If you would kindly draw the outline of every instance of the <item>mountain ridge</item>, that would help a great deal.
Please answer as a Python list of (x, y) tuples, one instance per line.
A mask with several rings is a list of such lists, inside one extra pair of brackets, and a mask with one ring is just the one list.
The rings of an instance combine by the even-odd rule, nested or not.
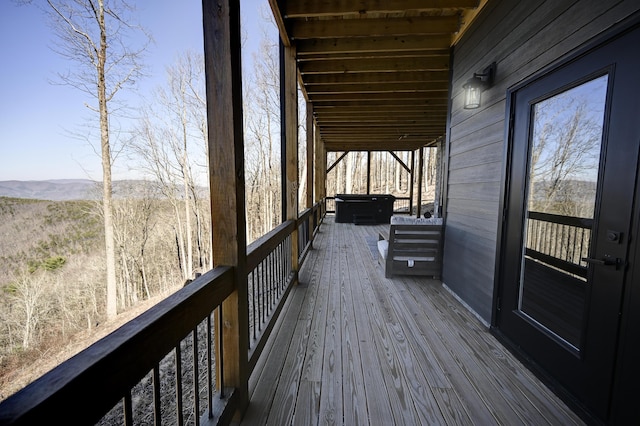
[[(0, 197), (5, 197), (54, 201), (97, 200), (101, 198), (101, 181), (95, 181), (88, 179), (50, 179), (48, 180), (10, 180), (0, 181)], [(142, 194), (144, 187), (155, 182), (144, 180), (117, 180), (113, 182), (114, 194), (117, 197), (118, 192), (127, 193), (135, 193)]]

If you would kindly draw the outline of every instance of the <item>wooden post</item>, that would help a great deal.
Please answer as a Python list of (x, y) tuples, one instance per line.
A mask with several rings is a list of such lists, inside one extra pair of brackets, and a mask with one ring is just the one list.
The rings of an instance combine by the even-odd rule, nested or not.
[[(298, 188), (299, 184), (298, 155), (298, 118), (297, 85), (297, 66), (295, 58), (295, 46), (285, 46), (280, 40), (280, 80), (281, 102), (281, 133), (283, 180), (283, 220), (298, 220)], [(291, 236), (291, 255), (293, 272), (296, 276), (293, 282), (297, 282), (299, 246), (297, 226)]]
[(318, 135), (318, 130), (314, 121), (314, 161), (313, 165), (314, 169), (314, 201), (318, 202), (322, 201), (324, 197), (322, 180), (326, 180), (325, 171), (326, 173), (326, 168), (323, 164), (323, 160), (322, 160), (324, 153), (323, 143)]
[(326, 205), (324, 202), (326, 197), (327, 161), (327, 157), (323, 142), (320, 137), (316, 124), (314, 122), (315, 132), (314, 130), (315, 146), (315, 172), (314, 176), (315, 182), (315, 191), (316, 201), (323, 202), (323, 208), (322, 213), (326, 212)]
[(422, 146), (419, 150), (418, 171), (417, 204), (417, 217), (420, 217), (422, 213), (421, 211), (422, 207), (422, 182), (423, 178), (424, 160), (424, 149)]
[(222, 323), (218, 329), (222, 331), (223, 358), (217, 358), (218, 376), (223, 378), (225, 387), (235, 387), (239, 403), (236, 418), (240, 417), (248, 405), (248, 343), (249, 339), (248, 316), (248, 298), (246, 256), (245, 190), (242, 94), (240, 9), (239, 0), (202, 0), (206, 86), (212, 237), (214, 266), (226, 265), (235, 267), (236, 291), (222, 304)]
[[(313, 104), (307, 101), (306, 104), (306, 170), (307, 174), (306, 179), (306, 185), (307, 189), (306, 194), (306, 208), (312, 208), (314, 204), (314, 169), (313, 165), (314, 159), (314, 131)], [(307, 237), (311, 248), (313, 247), (314, 227), (314, 215), (311, 215), (307, 220)]]
[(412, 215), (413, 210), (414, 192), (414, 187), (415, 181), (414, 181), (415, 159), (415, 151), (411, 151), (411, 157), (410, 161), (411, 161), (410, 173), (409, 182), (410, 180), (409, 187), (409, 215)]
[(370, 194), (371, 182), (371, 151), (367, 151), (367, 176), (366, 191), (367, 195)]
[(314, 161), (314, 127), (313, 108), (313, 104), (309, 102), (306, 102), (306, 133), (307, 151), (306, 153), (307, 187), (306, 208), (311, 208), (314, 204), (314, 169), (313, 165)]
[(441, 211), (442, 199), (441, 201), (442, 191), (442, 181), (443, 183), (442, 174), (443, 169), (442, 165), (443, 155), (442, 156), (443, 148), (443, 142), (441, 138), (437, 143), (436, 148), (436, 180), (434, 202), (434, 212), (437, 217), (442, 217)]

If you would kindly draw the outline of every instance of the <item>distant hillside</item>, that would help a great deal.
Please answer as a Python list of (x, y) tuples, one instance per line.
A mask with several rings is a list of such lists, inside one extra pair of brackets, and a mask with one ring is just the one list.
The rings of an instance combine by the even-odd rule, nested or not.
[[(101, 198), (101, 183), (86, 179), (59, 179), (57, 180), (27, 181), (8, 180), (10, 181), (0, 181), (0, 197), (5, 197), (57, 201), (86, 200), (96, 200)], [(114, 195), (117, 199), (121, 194), (126, 194), (127, 196), (149, 194), (148, 188), (151, 182), (142, 180), (121, 180), (119, 181), (114, 181)], [(205, 197), (208, 193), (206, 188), (199, 188), (200, 195)]]
[(28, 199), (36, 199), (57, 201), (95, 199), (97, 192), (97, 183), (87, 179), (63, 179), (59, 180), (29, 181), (19, 181), (15, 180), (5, 181), (0, 181), (0, 196)]

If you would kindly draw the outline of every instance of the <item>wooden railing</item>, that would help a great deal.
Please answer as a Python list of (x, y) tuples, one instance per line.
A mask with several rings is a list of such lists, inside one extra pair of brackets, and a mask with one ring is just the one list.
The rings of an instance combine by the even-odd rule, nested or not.
[(394, 202), (394, 214), (398, 214), (398, 213), (411, 215), (411, 209), (410, 202), (411, 198), (409, 197), (396, 197), (395, 201)]
[(326, 213), (335, 213), (335, 197), (326, 197), (325, 200), (325, 209)]
[(587, 265), (581, 258), (589, 256), (589, 251), (593, 219), (536, 212), (530, 211), (528, 215), (525, 254), (530, 257), (570, 274), (585, 278), (587, 274)]
[(250, 350), (249, 359), (249, 368), (252, 373), (287, 296), (296, 277), (292, 264), (292, 248), (291, 241), (293, 229), (297, 229), (298, 247), (298, 264), (302, 265), (309, 251), (312, 247), (312, 239), (319, 226), (324, 215), (323, 203), (318, 203), (300, 214), (297, 221), (287, 221), (263, 237), (257, 240), (248, 247), (247, 260), (249, 295)]
[[(234, 267), (218, 267), (197, 278), (188, 285), (112, 333), (35, 381), (0, 404), (0, 424), (131, 424), (135, 423), (160, 424), (228, 424), (237, 409), (237, 390), (226, 388), (221, 366), (224, 361), (224, 346), (216, 325), (222, 316), (222, 304), (236, 289)], [(300, 253), (296, 253), (300, 266), (312, 246), (312, 239), (325, 214), (324, 203), (319, 203), (302, 213), (297, 221), (288, 221), (247, 247), (249, 342), (249, 371), (253, 370), (297, 275), (294, 269), (291, 239), (297, 229)]]
[[(140, 413), (139, 407), (134, 406), (132, 395), (135, 391), (137, 403), (145, 404), (145, 410), (157, 424), (162, 416), (161, 410), (174, 413), (173, 423), (179, 423), (186, 417), (198, 421), (201, 415), (211, 418), (216, 414), (220, 415), (219, 398), (214, 397), (215, 375), (215, 361), (212, 355), (216, 334), (213, 328), (213, 313), (234, 290), (233, 268), (219, 267), (205, 274), (114, 332), (60, 365), (0, 404), (0, 424), (92, 424), (96, 422), (133, 424), (133, 412)], [(161, 389), (162, 376), (173, 375), (174, 391), (168, 393)], [(193, 354), (197, 350), (206, 354), (205, 363), (193, 362), (202, 358)], [(116, 423), (109, 419), (115, 416), (121, 417)], [(190, 357), (184, 350), (192, 347)], [(233, 395), (229, 391), (225, 403)]]
[(248, 277), (249, 340), (249, 372), (253, 371), (256, 363), (269, 336), (274, 323), (281, 308), (281, 303), (286, 297), (295, 277), (291, 260), (291, 237), (296, 222), (291, 220), (284, 223), (253, 243), (248, 247), (247, 268), (249, 272)]

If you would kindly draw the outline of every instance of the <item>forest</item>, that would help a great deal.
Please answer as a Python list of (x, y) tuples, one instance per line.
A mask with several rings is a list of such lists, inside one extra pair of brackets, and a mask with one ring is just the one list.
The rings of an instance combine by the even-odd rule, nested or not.
[[(102, 182), (96, 181), (95, 195), (83, 200), (57, 201), (0, 197), (0, 401), (182, 286), (197, 275), (212, 268), (211, 232), (204, 59), (201, 54), (184, 51), (166, 71), (166, 80), (138, 109), (132, 130), (123, 137), (108, 139), (102, 133), (102, 147), (109, 160)], [(277, 42), (264, 36), (260, 48), (243, 77), (247, 242), (252, 242), (281, 223), (280, 111), (279, 59)], [(405, 167), (414, 159), (410, 152), (373, 152), (371, 156), (370, 192), (408, 197), (411, 186), (417, 187)], [(331, 153), (327, 157), (327, 167), (335, 166), (327, 176), (327, 194), (367, 192), (367, 152)], [(299, 190), (300, 210), (305, 209), (306, 192), (314, 186), (306, 180), (306, 154), (305, 103), (299, 93)], [(426, 149), (423, 200), (432, 199), (438, 171), (436, 149)], [(144, 178), (125, 185), (112, 186), (110, 168), (114, 161), (124, 162)], [(132, 52), (122, 52), (120, 60), (133, 59)], [(110, 313), (110, 292), (114, 298), (115, 316)], [(54, 10), (51, 14), (59, 19), (63, 10)], [(53, 24), (64, 30), (65, 20)], [(114, 293), (109, 286), (109, 280), (114, 281)], [(112, 273), (108, 265), (112, 256)]]
[[(209, 198), (205, 188), (195, 187), (183, 198), (176, 196), (177, 187), (170, 191), (158, 182), (149, 180), (117, 185), (119, 190), (114, 201), (115, 235), (117, 251), (118, 315), (115, 321), (107, 319), (105, 312), (105, 258), (101, 203), (97, 200), (55, 201), (0, 197), (0, 325), (0, 401), (124, 322), (180, 288), (197, 274), (210, 269), (212, 265)], [(247, 230), (249, 243), (280, 223), (279, 157), (275, 154), (272, 160), (271, 182), (249, 170), (259, 170), (265, 165), (247, 162)], [(392, 193), (400, 197), (408, 197), (409, 175), (389, 153), (373, 153), (372, 158), (372, 192)], [(354, 152), (347, 155), (327, 178), (330, 193), (364, 193), (363, 182), (358, 183), (366, 153)], [(431, 172), (425, 174), (427, 188), (422, 200), (433, 199), (435, 167), (427, 161)], [(329, 153), (331, 162), (341, 153)], [(258, 190), (268, 186), (268, 191)]]

